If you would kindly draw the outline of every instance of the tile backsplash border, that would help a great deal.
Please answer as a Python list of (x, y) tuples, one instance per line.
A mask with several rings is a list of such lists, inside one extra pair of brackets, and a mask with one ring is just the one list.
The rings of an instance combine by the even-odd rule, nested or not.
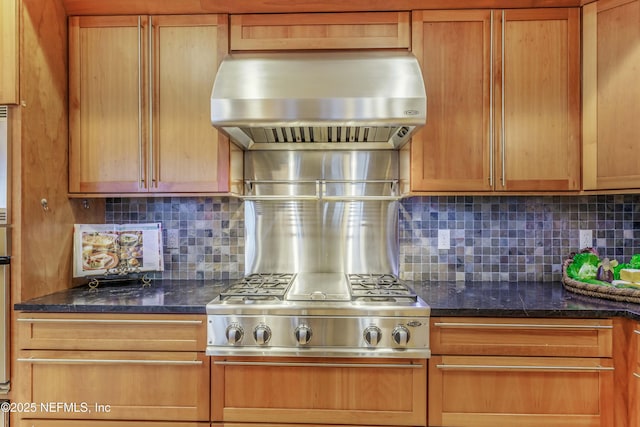
[[(465, 280), (470, 281), (522, 280), (560, 281), (562, 260), (579, 247), (579, 230), (593, 230), (594, 246), (603, 255), (624, 262), (640, 250), (640, 195), (601, 195), (597, 196), (443, 196), (413, 197), (402, 200), (399, 214), (400, 272), (403, 279), (421, 281)], [(165, 243), (167, 229), (178, 229), (179, 248), (164, 248), (165, 271), (154, 274), (155, 278), (172, 279), (235, 279), (244, 275), (244, 208), (241, 200), (229, 197), (162, 197), (158, 198), (107, 198), (105, 223), (162, 222)], [(437, 248), (437, 234), (440, 229), (450, 230), (451, 249), (442, 251)]]

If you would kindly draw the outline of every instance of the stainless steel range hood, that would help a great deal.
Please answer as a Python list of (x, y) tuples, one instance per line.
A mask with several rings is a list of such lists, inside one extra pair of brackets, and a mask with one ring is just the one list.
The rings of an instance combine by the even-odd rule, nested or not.
[(415, 57), (409, 52), (354, 51), (342, 52), (232, 54), (226, 57), (220, 65), (213, 88), (211, 99), (211, 123), (230, 136), (235, 143), (244, 149), (268, 150), (273, 149), (393, 149), (401, 147), (426, 120), (426, 94), (420, 67)]

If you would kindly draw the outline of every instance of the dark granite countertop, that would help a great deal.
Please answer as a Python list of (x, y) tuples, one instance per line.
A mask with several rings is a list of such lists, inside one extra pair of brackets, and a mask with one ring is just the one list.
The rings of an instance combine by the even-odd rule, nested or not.
[[(431, 316), (483, 316), (512, 317), (611, 317), (621, 316), (640, 320), (640, 304), (622, 303), (579, 295), (565, 290), (560, 282), (411, 282), (412, 287), (431, 306)], [(17, 311), (45, 312), (148, 313), (205, 313), (205, 305), (232, 281), (164, 280), (155, 280), (150, 287), (143, 287), (139, 284), (104, 284), (93, 290), (85, 285), (15, 304)]]

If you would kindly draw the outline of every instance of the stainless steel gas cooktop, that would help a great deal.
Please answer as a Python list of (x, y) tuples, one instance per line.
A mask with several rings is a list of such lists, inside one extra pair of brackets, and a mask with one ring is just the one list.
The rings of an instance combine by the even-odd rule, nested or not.
[(267, 273), (250, 275), (232, 284), (207, 305), (208, 323), (208, 338), (207, 355), (337, 356), (408, 357), (429, 357), (429, 324), (430, 308), (410, 287), (391, 274), (297, 273)]

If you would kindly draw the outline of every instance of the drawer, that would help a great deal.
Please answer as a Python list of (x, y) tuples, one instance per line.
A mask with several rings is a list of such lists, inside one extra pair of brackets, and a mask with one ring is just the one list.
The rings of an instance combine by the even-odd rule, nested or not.
[(170, 351), (203, 351), (206, 347), (206, 315), (158, 315), (144, 314), (134, 315), (104, 314), (20, 313), (17, 319), (18, 343), (20, 349), (77, 350), (147, 350)]
[(610, 403), (613, 399), (613, 361), (608, 358), (513, 357), (477, 356), (435, 356), (429, 360), (429, 426), (448, 427), (498, 427), (515, 426), (538, 427), (563, 426), (580, 427), (613, 426), (613, 407)]
[(602, 319), (494, 318), (441, 318), (433, 317), (431, 321), (431, 348), (433, 354), (464, 355), (536, 356), (605, 357), (612, 357), (612, 340), (613, 322), (608, 319)]
[(83, 420), (56, 420), (34, 419), (23, 419), (18, 423), (19, 427), (210, 427), (210, 423), (184, 422), (158, 422), (150, 421), (146, 422), (136, 421), (103, 421), (93, 420), (89, 421)]
[(21, 382), (30, 385), (29, 390), (20, 398), (35, 405), (27, 412), (22, 410), (22, 416), (55, 419), (78, 419), (183, 421), (204, 422), (209, 420), (210, 359), (202, 353), (190, 352), (68, 351), (36, 351), (21, 351), (16, 362)]
[(325, 424), (357, 425), (426, 426), (427, 378), (426, 359), (400, 359), (286, 358), (212, 358), (212, 383), (211, 404), (213, 421), (227, 423), (266, 423), (271, 426), (305, 422), (317, 426)]

